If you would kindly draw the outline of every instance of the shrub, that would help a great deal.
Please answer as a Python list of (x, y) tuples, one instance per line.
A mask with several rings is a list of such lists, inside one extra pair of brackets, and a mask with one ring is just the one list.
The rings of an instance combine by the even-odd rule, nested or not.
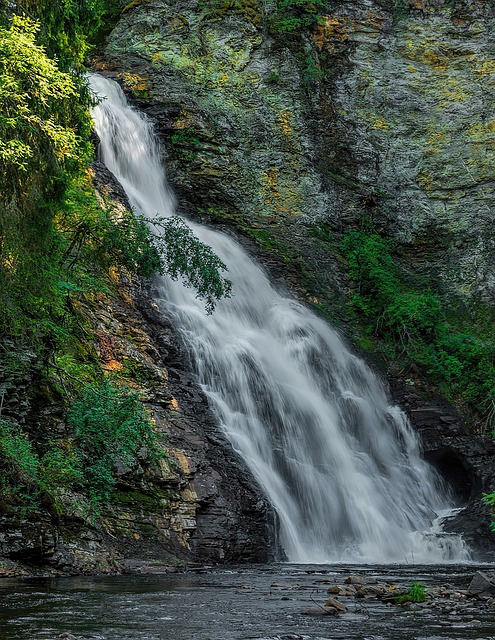
[(40, 469), (39, 458), (33, 450), (27, 435), (5, 420), (0, 420), (0, 499), (26, 507), (33, 507), (37, 505), (39, 493), (39, 475)]
[(491, 492), (493, 493), (487, 493), (483, 494), (483, 503), (488, 506), (492, 508), (492, 520), (490, 526), (490, 527), (495, 534), (495, 492)]
[(198, 7), (202, 10), (207, 10), (213, 16), (222, 16), (231, 11), (249, 19), (254, 24), (258, 26), (262, 24), (262, 8), (260, 0), (199, 0)]
[(295, 32), (299, 30), (316, 24), (323, 9), (327, 8), (329, 4), (328, 0), (276, 0), (276, 11), (272, 21), (271, 29), (276, 33), (286, 33)]
[(57, 59), (60, 67), (66, 70), (82, 63), (90, 48), (89, 41), (103, 24), (103, 18), (109, 13), (117, 2), (113, 0), (62, 0), (55, 2), (51, 0), (17, 0), (8, 4), (7, 10), (0, 11), (0, 21), (7, 21), (15, 13), (29, 16), (33, 19), (41, 22), (43, 26), (39, 39), (41, 44), (45, 47), (49, 56)]
[(195, 289), (198, 297), (205, 301), (207, 313), (211, 313), (214, 309), (216, 301), (221, 298), (231, 296), (232, 283), (220, 273), (226, 270), (226, 266), (208, 245), (201, 242), (183, 220), (177, 215), (152, 221), (159, 231), (154, 237), (154, 244), (163, 261), (163, 269), (173, 280), (182, 277), (185, 285)]
[(75, 441), (81, 466), (84, 471), (84, 484), (87, 490), (93, 511), (98, 513), (101, 507), (109, 502), (117, 477), (117, 465), (127, 468), (134, 466), (139, 458), (154, 459), (157, 454), (157, 442), (152, 423), (139, 398), (139, 394), (128, 387), (118, 387), (106, 381), (98, 386), (87, 387), (68, 412), (68, 424), (74, 431)]
[(141, 460), (150, 463), (164, 453), (159, 449), (152, 423), (136, 392), (127, 387), (118, 387), (107, 381), (86, 387), (72, 405), (68, 413), (68, 424), (73, 433), (71, 437), (61, 441), (48, 443), (49, 449), (41, 458), (33, 448), (26, 434), (4, 420), (0, 421), (0, 500), (23, 507), (31, 508), (37, 506), (42, 495), (49, 495), (55, 508), (62, 512), (60, 498), (65, 490), (80, 490), (88, 496), (90, 511), (94, 516), (99, 516), (102, 507), (109, 503), (120, 467), (121, 472), (131, 468)]
[(56, 218), (57, 227), (64, 234), (65, 244), (61, 259), (62, 267), (71, 272), (71, 277), (77, 279), (78, 270), (86, 271), (90, 268), (107, 269), (112, 266), (124, 267), (133, 273), (147, 277), (151, 277), (162, 269), (160, 257), (154, 245), (152, 235), (145, 220), (134, 216), (131, 212), (123, 208), (118, 210), (111, 206), (102, 206), (94, 191), (88, 174), (81, 174), (74, 177), (66, 192), (64, 202), (60, 205)]
[(425, 601), (427, 597), (425, 586), (414, 581), (406, 592), (399, 595), (394, 599), (397, 604), (403, 604), (407, 602), (416, 603), (420, 603)]
[(461, 314), (438, 293), (416, 283), (402, 273), (392, 254), (393, 243), (375, 233), (352, 229), (345, 234), (341, 244), (341, 250), (346, 258), (349, 276), (353, 283), (353, 289), (350, 294), (350, 302), (357, 315), (365, 318), (371, 333), (387, 345), (387, 351), (397, 359), (416, 364), (429, 374), (449, 400), (463, 402), (479, 415), (489, 428), (495, 417), (495, 341), (490, 331), (491, 322), (487, 322), (488, 329), (486, 335), (482, 335), (481, 326), (466, 310)]
[(57, 263), (64, 240), (54, 227), (53, 210), (63, 199), (66, 184), (73, 174), (81, 170), (89, 156), (89, 144), (86, 139), (90, 129), (88, 102), (81, 94), (80, 85), (73, 74), (63, 73), (36, 42), (39, 26), (29, 19), (14, 17), (10, 29), (0, 27), (0, 205), (2, 212), (0, 219), (0, 333), (23, 335), (32, 332), (39, 336), (56, 334), (60, 326), (64, 324), (65, 306), (65, 292), (60, 291), (59, 282), (64, 281)]

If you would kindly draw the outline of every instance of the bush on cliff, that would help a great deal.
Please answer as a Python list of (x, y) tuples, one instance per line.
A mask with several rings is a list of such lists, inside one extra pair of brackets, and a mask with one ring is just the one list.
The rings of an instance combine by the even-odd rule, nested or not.
[(449, 400), (467, 405), (478, 418), (479, 428), (483, 430), (495, 428), (495, 341), (490, 330), (491, 323), (487, 322), (486, 332), (483, 328), (485, 323), (466, 310), (462, 314), (438, 292), (419, 287), (417, 282), (410, 282), (401, 272), (392, 254), (393, 243), (374, 232), (352, 229), (345, 234), (341, 246), (343, 253), (347, 260), (348, 272), (353, 284), (350, 302), (356, 313), (364, 317), (374, 336), (384, 341), (391, 359), (402, 362), (404, 366), (414, 363), (429, 374)]
[(320, 16), (323, 10), (329, 7), (329, 0), (276, 0), (276, 10), (272, 20), (272, 24), (271, 29), (276, 33), (283, 33), (294, 32), (311, 26), (317, 23)]

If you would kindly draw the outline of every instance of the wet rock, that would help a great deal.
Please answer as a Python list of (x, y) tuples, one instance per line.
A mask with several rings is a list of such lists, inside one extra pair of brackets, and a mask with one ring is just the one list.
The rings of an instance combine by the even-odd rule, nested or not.
[(495, 595), (495, 572), (486, 572), (478, 571), (473, 577), (467, 591), (470, 595), (485, 596)]
[(301, 611), (301, 615), (312, 616), (328, 616), (328, 615), (332, 616), (336, 615), (340, 612), (334, 607), (318, 606), (320, 607), (312, 607)]
[(29, 571), (24, 567), (20, 563), (14, 562), (6, 558), (0, 558), (0, 578), (4, 577), (8, 578), (11, 577), (19, 577), (29, 575)]
[(331, 607), (335, 608), (338, 612), (342, 613), (347, 611), (347, 607), (344, 604), (337, 600), (332, 598), (330, 598), (325, 601), (324, 606), (327, 607)]
[(356, 595), (359, 598), (363, 598), (376, 597), (385, 593), (387, 587), (380, 585), (364, 585), (357, 588)]
[(286, 583), (281, 583), (275, 582), (270, 585), (271, 588), (280, 590), (284, 590), (293, 589), (294, 585)]
[(316, 584), (327, 584), (332, 582), (332, 580), (331, 579), (323, 578), (322, 579), (318, 579), (313, 582)]
[(360, 585), (375, 585), (379, 582), (376, 578), (363, 576), (353, 576), (351, 575), (345, 579), (345, 584)]
[(347, 596), (355, 596), (357, 591), (357, 586), (351, 585), (332, 585), (327, 589), (327, 593), (336, 595)]
[(410, 393), (410, 388), (401, 380), (395, 377), (389, 379), (391, 392), (395, 401), (405, 409), (411, 421), (421, 438), (426, 459), (435, 466), (457, 494), (460, 503), (466, 505), (463, 509), (444, 521), (443, 528), (445, 532), (462, 532), (464, 540), (474, 552), (474, 559), (492, 561), (495, 542), (495, 535), (490, 526), (491, 516), (489, 507), (482, 503), (482, 494), (484, 490), (495, 485), (495, 469), (493, 462), (495, 455), (495, 442), (492, 437), (468, 433), (463, 424), (463, 419), (444, 403), (435, 404)]
[(34, 560), (43, 559), (47, 560), (53, 555), (57, 542), (57, 531), (49, 515), (42, 511), (34, 511), (31, 515), (29, 521), (20, 517), (15, 513), (12, 517), (6, 516), (0, 516), (0, 555), (22, 563), (28, 563)]

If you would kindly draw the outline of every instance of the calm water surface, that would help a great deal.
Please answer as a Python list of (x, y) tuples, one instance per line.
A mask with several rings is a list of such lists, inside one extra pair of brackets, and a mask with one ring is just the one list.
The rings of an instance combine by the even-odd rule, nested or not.
[(181, 573), (159, 575), (10, 580), (0, 582), (0, 640), (50, 640), (68, 632), (79, 639), (112, 640), (239, 640), (255, 639), (314, 640), (333, 639), (402, 640), (471, 639), (495, 640), (495, 608), (490, 611), (470, 601), (467, 607), (422, 607), (402, 608), (370, 600), (341, 599), (351, 609), (345, 615), (316, 617), (305, 615), (304, 611), (326, 601), (328, 582), (341, 583), (348, 574), (374, 576), (389, 582), (408, 584), (415, 580), (430, 586), (445, 584), (466, 588), (475, 570), (472, 566), (412, 567), (374, 567), (275, 565), (271, 566), (191, 570)]

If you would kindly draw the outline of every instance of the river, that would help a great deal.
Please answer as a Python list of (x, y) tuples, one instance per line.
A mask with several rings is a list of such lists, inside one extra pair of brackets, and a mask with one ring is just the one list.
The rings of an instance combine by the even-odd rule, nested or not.
[(460, 590), (466, 588), (475, 570), (474, 566), (391, 566), (307, 565), (280, 564), (274, 565), (189, 569), (167, 574), (11, 580), (0, 581), (0, 640), (51, 640), (67, 634), (86, 640), (317, 640), (343, 639), (378, 640), (495, 639), (495, 610), (473, 599), (451, 597), (423, 605), (396, 606), (373, 599), (339, 598), (349, 608), (348, 612), (334, 616), (307, 615), (307, 609), (317, 609), (325, 602), (329, 585), (343, 582), (348, 575), (374, 577), (389, 583), (409, 585), (414, 579), (430, 588), (445, 584)]

